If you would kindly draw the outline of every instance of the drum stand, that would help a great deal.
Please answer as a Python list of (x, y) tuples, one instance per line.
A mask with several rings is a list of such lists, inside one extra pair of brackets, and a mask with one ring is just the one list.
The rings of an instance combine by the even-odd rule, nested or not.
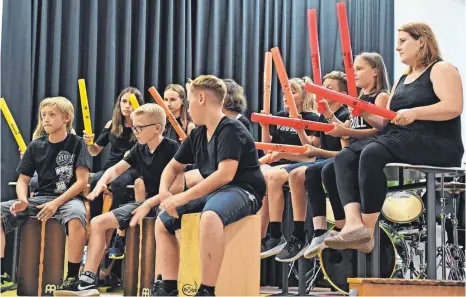
[[(446, 280), (446, 267), (450, 268), (450, 272), (448, 276), (449, 280), (465, 280), (465, 256), (461, 246), (458, 245), (458, 230), (457, 207), (458, 200), (460, 192), (465, 191), (465, 189), (457, 189), (457, 191), (452, 191), (453, 213), (447, 215), (445, 212), (444, 182), (444, 177), (442, 174), (441, 181), (441, 196), (440, 200), (441, 206), (441, 211), (440, 215), (441, 221), (441, 246), (437, 248), (437, 256), (440, 255), (441, 259), (439, 264), (442, 268), (442, 280)], [(445, 236), (446, 230), (445, 223), (447, 217), (451, 220), (453, 231), (453, 245), (446, 243)]]

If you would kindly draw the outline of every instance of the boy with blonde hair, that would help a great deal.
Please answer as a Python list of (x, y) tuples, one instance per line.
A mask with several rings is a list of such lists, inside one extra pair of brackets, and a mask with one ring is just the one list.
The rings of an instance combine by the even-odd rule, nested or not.
[(162, 136), (166, 122), (166, 115), (162, 107), (152, 103), (143, 105), (135, 110), (131, 115), (133, 123), (132, 129), (138, 141), (125, 158), (107, 170), (87, 198), (92, 201), (103, 192), (111, 182), (125, 171), (132, 167), (137, 169), (142, 178), (143, 184), (146, 193), (141, 194), (151, 198), (144, 201), (144, 197), (140, 199), (141, 192), (136, 190), (136, 202), (131, 202), (109, 212), (95, 217), (91, 222), (91, 234), (88, 247), (87, 257), (84, 269), (79, 281), (72, 285), (54, 292), (54, 296), (98, 296), (99, 292), (95, 284), (97, 270), (105, 250), (105, 233), (116, 228), (124, 229), (130, 226), (135, 226), (141, 220), (148, 215), (156, 217), (158, 213), (159, 197), (159, 187), (162, 171), (175, 154), (179, 146), (177, 142)]

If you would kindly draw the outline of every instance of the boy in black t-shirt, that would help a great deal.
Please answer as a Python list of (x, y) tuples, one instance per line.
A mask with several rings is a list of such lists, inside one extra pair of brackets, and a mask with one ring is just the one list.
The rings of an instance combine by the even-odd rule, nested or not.
[[(78, 282), (73, 285), (55, 292), (55, 296), (84, 295), (98, 295), (99, 293), (94, 283), (98, 266), (105, 250), (105, 233), (116, 228), (124, 229), (130, 226), (134, 226), (148, 214), (154, 217), (158, 215), (159, 195), (159, 187), (162, 171), (175, 154), (179, 146), (177, 142), (162, 136), (166, 122), (166, 116), (164, 110), (156, 104), (145, 104), (134, 111), (131, 115), (133, 123), (132, 128), (138, 142), (124, 159), (107, 170), (97, 184), (93, 191), (88, 195), (88, 199), (92, 200), (104, 191), (109, 183), (130, 168), (137, 168), (144, 182), (145, 191), (150, 199), (141, 202), (144, 198), (136, 197), (136, 202), (131, 202), (109, 212), (96, 217), (91, 222), (91, 235), (84, 270)], [(141, 194), (136, 191), (136, 196)]]
[[(1, 231), (1, 248), (2, 268), (5, 245), (5, 234), (10, 232), (20, 227), (32, 216), (44, 222), (53, 217), (66, 229), (68, 237), (68, 274), (64, 282), (60, 287), (76, 282), (81, 261), (86, 238), (86, 217), (84, 203), (80, 195), (87, 186), (90, 166), (90, 158), (83, 139), (67, 132), (67, 125), (73, 121), (74, 111), (72, 103), (64, 97), (56, 97), (43, 100), (39, 108), (43, 126), (47, 134), (32, 141), (29, 145), (17, 169), (19, 176), (16, 187), (17, 199), (0, 203), (2, 224)], [(38, 186), (34, 191), (34, 196), (28, 199), (28, 185), (35, 171), (38, 175)]]
[[(160, 187), (161, 206), (165, 211), (161, 213), (156, 222), (157, 253), (162, 257), (162, 281), (158, 281), (153, 285), (152, 296), (165, 296), (178, 295), (177, 287), (179, 252), (175, 231), (181, 227), (181, 218), (184, 214), (202, 212), (201, 225), (201, 283), (196, 296), (213, 296), (218, 275), (221, 266), (224, 249), (224, 227), (258, 211), (261, 205), (261, 200), (265, 193), (265, 181), (261, 172), (254, 141), (251, 135), (239, 121), (227, 117), (221, 112), (226, 90), (224, 82), (215, 76), (204, 75), (191, 82), (189, 92), (191, 117), (197, 126), (183, 143), (173, 159), (163, 172)], [(169, 189), (178, 174), (182, 172), (187, 164), (195, 164), (204, 179), (188, 190), (180, 194), (172, 195)]]

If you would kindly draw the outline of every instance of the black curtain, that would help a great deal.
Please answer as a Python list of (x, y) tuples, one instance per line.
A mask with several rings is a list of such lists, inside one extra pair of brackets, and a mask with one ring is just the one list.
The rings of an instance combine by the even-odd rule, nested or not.
[[(279, 46), (290, 77), (312, 76), (307, 26), (306, 9), (316, 8), (318, 12), (320, 51), (323, 74), (343, 68), (336, 10), (337, 0), (123, 0), (109, 0), (4, 0), (3, 7), (1, 64), (1, 96), (5, 98), (27, 143), (29, 143), (37, 120), (38, 106), (42, 98), (60, 95), (69, 98), (75, 106), (75, 129), (80, 135), (83, 127), (77, 80), (82, 78), (86, 79), (93, 129), (97, 135), (111, 117), (113, 106), (119, 91), (131, 84), (144, 92), (146, 102), (154, 102), (146, 90), (153, 84), (161, 93), (168, 83), (184, 84), (187, 78), (193, 78), (201, 74), (212, 74), (222, 77), (233, 78), (245, 88), (249, 106), (246, 114), (259, 111), (262, 103), (264, 52), (275, 46)], [(348, 0), (347, 5), (353, 54), (365, 51), (381, 52), (390, 74), (393, 69), (394, 25), (394, 0)], [(14, 191), (6, 184), (17, 179), (15, 169), (19, 161), (17, 146), (4, 120), (1, 120), (1, 200), (14, 199)], [(274, 76), (272, 84), (272, 112), (281, 109), (282, 103), (278, 79)], [(109, 153), (105, 152), (94, 160), (94, 170), (98, 170)], [(258, 138), (259, 128), (254, 123), (254, 134)]]

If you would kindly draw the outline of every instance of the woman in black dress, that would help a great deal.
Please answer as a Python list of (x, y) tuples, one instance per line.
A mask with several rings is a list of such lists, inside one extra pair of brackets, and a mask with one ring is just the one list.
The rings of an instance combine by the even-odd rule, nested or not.
[(376, 115), (363, 114), (364, 119), (380, 132), (375, 136), (353, 143), (335, 157), (335, 167), (338, 190), (345, 210), (346, 223), (339, 235), (324, 240), (327, 246), (336, 249), (357, 249), (369, 253), (373, 248), (374, 243), (372, 234), (387, 192), (387, 184), (383, 169), (387, 163), (398, 162), (413, 164), (447, 167), (460, 166), (464, 151), (461, 136), (461, 116), (463, 105), (462, 84), (460, 75), (454, 66), (442, 60), (436, 39), (430, 27), (423, 23), (408, 23), (400, 28), (396, 48), (403, 63), (409, 66), (408, 71), (395, 83), (387, 108), (397, 112), (396, 117), (390, 122)]

